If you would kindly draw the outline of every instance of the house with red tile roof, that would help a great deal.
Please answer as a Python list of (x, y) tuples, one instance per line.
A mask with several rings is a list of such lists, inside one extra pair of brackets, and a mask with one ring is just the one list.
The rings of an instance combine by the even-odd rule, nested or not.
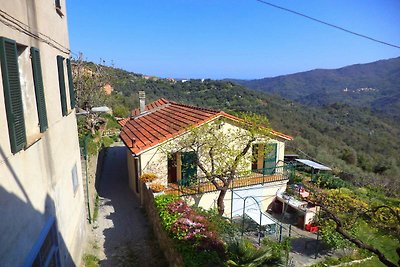
[[(171, 144), (180, 138), (184, 138), (192, 129), (206, 124), (213, 123), (218, 120), (223, 120), (222, 131), (226, 129), (238, 129), (242, 119), (221, 111), (179, 103), (161, 98), (145, 106), (143, 95), (140, 99), (140, 108), (133, 110), (130, 117), (119, 121), (122, 128), (120, 135), (121, 139), (127, 148), (127, 158), (129, 174), (129, 185), (134, 192), (140, 196), (142, 188), (140, 180), (141, 175), (145, 173), (154, 173), (159, 178), (157, 182), (162, 184), (168, 189), (164, 192), (184, 196), (202, 195), (197, 203), (205, 208), (211, 208), (217, 196), (216, 187), (206, 180), (200, 180), (204, 175), (195, 164), (188, 164), (193, 158), (193, 151), (173, 151)], [(271, 136), (261, 141), (255, 142), (248, 153), (250, 157), (244, 165), (245, 176), (236, 178), (231, 189), (240, 190), (255, 187), (268, 197), (263, 200), (263, 208), (267, 209), (273, 200), (276, 193), (285, 189), (288, 178), (283, 162), (284, 156), (285, 142), (294, 139), (290, 136), (271, 130)], [(253, 158), (255, 152), (265, 150), (268, 145), (268, 154), (261, 154)], [(231, 214), (230, 205), (225, 205), (227, 215)]]

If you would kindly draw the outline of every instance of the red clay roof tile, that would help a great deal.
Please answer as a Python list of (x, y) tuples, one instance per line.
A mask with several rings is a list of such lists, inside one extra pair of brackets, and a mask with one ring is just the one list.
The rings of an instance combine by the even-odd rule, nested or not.
[[(167, 140), (185, 132), (191, 126), (197, 126), (213, 119), (217, 117), (222, 116), (235, 121), (242, 120), (224, 112), (182, 104), (171, 101), (162, 98), (145, 106), (145, 112), (141, 115), (139, 109), (133, 110), (130, 118), (120, 120), (119, 123), (123, 127), (120, 136), (122, 140), (132, 153), (138, 154)], [(281, 138), (288, 140), (294, 139), (287, 135), (274, 131), (273, 130), (272, 134)]]

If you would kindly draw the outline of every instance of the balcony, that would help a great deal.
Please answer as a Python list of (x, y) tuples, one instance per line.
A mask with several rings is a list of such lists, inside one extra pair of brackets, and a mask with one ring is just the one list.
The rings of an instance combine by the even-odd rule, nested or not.
[[(291, 166), (281, 166), (270, 168), (258, 169), (238, 175), (238, 177), (234, 179), (228, 189), (234, 189), (256, 185), (288, 180), (292, 174), (293, 170)], [(183, 196), (207, 193), (211, 192), (218, 191), (213, 184), (204, 177), (196, 177), (189, 181), (185, 181), (181, 180), (176, 183), (169, 183), (165, 193), (179, 196)], [(222, 182), (220, 180), (218, 185), (222, 186)]]

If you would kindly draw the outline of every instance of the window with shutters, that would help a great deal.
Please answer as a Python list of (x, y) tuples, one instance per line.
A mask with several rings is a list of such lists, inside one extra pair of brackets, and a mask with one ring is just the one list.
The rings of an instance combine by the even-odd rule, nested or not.
[(31, 57), (33, 77), (35, 90), (35, 96), (39, 121), (40, 132), (43, 133), (48, 127), (46, 107), (45, 99), (43, 82), (41, 65), (40, 54), (38, 49), (31, 47)]
[(17, 45), (15, 41), (0, 36), (0, 59), (1, 63), (3, 87), (8, 129), (11, 150), (14, 154), (23, 149), (26, 144), (26, 136), (23, 105), (18, 60), (18, 54)]
[(57, 63), (58, 73), (59, 87), (60, 93), (61, 107), (62, 115), (65, 116), (68, 114), (67, 103), (67, 99), (65, 82), (64, 63), (64, 58), (61, 56), (57, 56)]

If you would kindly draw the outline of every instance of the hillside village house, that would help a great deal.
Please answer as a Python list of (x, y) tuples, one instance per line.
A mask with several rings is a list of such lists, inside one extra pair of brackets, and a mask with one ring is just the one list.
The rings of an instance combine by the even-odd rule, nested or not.
[(80, 158), (70, 63), (70, 55), (65, 0), (45, 1), (2, 0), (0, 6), (0, 123), (0, 266), (74, 266), (80, 264), (85, 231), (85, 211)]
[[(182, 104), (166, 100), (162, 98), (145, 106), (143, 96), (140, 100), (141, 108), (133, 111), (131, 117), (119, 122), (123, 126), (120, 136), (127, 148), (127, 158), (129, 174), (129, 186), (139, 196), (143, 193), (139, 178), (144, 173), (155, 173), (158, 177), (159, 181), (167, 187), (166, 193), (184, 195), (189, 202), (207, 209), (216, 207), (216, 201), (218, 193), (210, 182), (200, 179), (204, 175), (198, 167), (193, 163), (194, 151), (175, 151), (168, 145), (185, 136), (188, 132), (188, 127), (198, 127), (221, 119), (225, 122), (221, 125), (223, 132), (240, 127), (234, 122), (241, 119), (224, 112)], [(278, 191), (284, 191), (288, 181), (288, 177), (283, 165), (285, 142), (293, 139), (289, 136), (272, 130), (272, 139), (255, 142), (248, 154), (255, 153), (269, 146), (269, 153), (260, 153), (254, 157), (249, 156), (242, 171), (248, 171), (246, 175), (236, 178), (233, 183), (233, 189), (238, 197), (242, 199), (249, 195), (259, 196), (258, 202), (263, 211), (269, 209)], [(243, 200), (231, 202), (232, 191), (225, 196), (225, 216), (232, 216), (240, 214)], [(197, 179), (196, 183), (192, 186), (193, 179)]]

